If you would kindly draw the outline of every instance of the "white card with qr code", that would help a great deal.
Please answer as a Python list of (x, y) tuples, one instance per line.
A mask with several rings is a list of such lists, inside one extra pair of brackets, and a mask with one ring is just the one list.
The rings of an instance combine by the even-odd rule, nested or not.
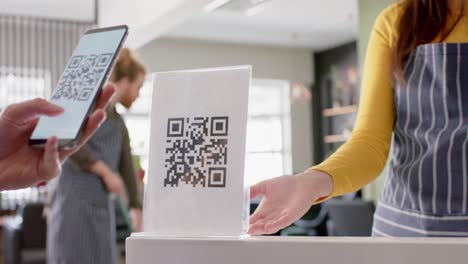
[(160, 236), (202, 237), (213, 236), (237, 236), (244, 235), (248, 226), (249, 206), (249, 189), (244, 178), (244, 167), (249, 88), (251, 83), (251, 66), (246, 66), (222, 68), (159, 73), (154, 74), (154, 87), (151, 118), (151, 131), (148, 180), (145, 192), (143, 223), (145, 233)]

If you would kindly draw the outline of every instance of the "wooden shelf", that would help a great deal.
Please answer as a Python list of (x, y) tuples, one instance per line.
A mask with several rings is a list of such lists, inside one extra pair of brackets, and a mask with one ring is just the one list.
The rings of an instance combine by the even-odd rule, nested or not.
[(324, 109), (323, 111), (323, 115), (328, 117), (331, 116), (345, 115), (346, 114), (356, 113), (358, 109), (358, 106), (356, 105), (350, 105), (348, 106), (339, 107)]
[(329, 144), (332, 143), (342, 143), (347, 141), (349, 137), (348, 137), (344, 135), (329, 135), (324, 138), (324, 142)]

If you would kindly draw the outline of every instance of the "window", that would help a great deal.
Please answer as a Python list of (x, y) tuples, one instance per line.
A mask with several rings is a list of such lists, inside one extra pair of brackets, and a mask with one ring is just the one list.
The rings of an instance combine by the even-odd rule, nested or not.
[(42, 70), (32, 69), (4, 68), (0, 68), (0, 109), (3, 109), (10, 104), (19, 102), (39, 97), (42, 98), (47, 98), (50, 93), (50, 73)]
[(249, 97), (249, 109), (247, 129), (245, 176), (249, 184), (253, 184), (265, 179), (277, 176), (292, 174), (291, 137), (289, 83), (285, 81), (271, 80), (254, 80), (251, 87)]
[[(0, 111), (11, 104), (39, 97), (42, 98), (48, 98), (51, 88), (50, 73), (46, 71), (35, 69), (13, 68), (0, 67)], [(28, 188), (20, 190), (8, 191), (1, 192), (1, 208), (3, 211), (14, 210), (19, 206), (27, 202), (33, 201), (31, 202), (43, 201), (45, 198), (45, 194), (46, 188), (44, 186), (37, 188)]]
[[(264, 179), (276, 176), (284, 175), (292, 173), (290, 109), (289, 89), (290, 85), (288, 82), (275, 80), (260, 80), (258, 79), (253, 81), (249, 97), (249, 112), (247, 128), (246, 159), (245, 174), (248, 184), (253, 184)], [(133, 154), (139, 156), (141, 167), (147, 171), (148, 167), (148, 160), (150, 129), (150, 113), (153, 83), (149, 77), (140, 91), (140, 97), (134, 104), (130, 111), (125, 112), (120, 106), (118, 111), (122, 113), (126, 122), (131, 139)]]

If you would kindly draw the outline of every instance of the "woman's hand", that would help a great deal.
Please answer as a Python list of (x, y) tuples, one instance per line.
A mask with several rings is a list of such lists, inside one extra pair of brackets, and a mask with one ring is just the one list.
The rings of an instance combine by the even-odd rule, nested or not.
[(314, 170), (293, 176), (284, 176), (275, 178), (261, 182), (251, 187), (251, 200), (258, 196), (264, 196), (258, 208), (250, 218), (250, 227), (248, 233), (252, 235), (273, 234), (297, 221), (307, 212), (314, 202), (323, 197), (329, 196), (332, 192), (333, 188), (333, 182), (331, 177), (327, 174)]

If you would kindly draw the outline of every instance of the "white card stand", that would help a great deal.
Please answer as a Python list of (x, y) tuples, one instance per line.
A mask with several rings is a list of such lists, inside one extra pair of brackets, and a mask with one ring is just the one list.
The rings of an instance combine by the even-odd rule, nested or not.
[(145, 234), (162, 237), (235, 237), (244, 235), (248, 226), (249, 204), (249, 188), (244, 180), (244, 169), (248, 96), (251, 80), (251, 66), (246, 66), (235, 67), (158, 73), (154, 74), (154, 88), (151, 118), (151, 131), (148, 180), (145, 193), (143, 216), (143, 229)]

